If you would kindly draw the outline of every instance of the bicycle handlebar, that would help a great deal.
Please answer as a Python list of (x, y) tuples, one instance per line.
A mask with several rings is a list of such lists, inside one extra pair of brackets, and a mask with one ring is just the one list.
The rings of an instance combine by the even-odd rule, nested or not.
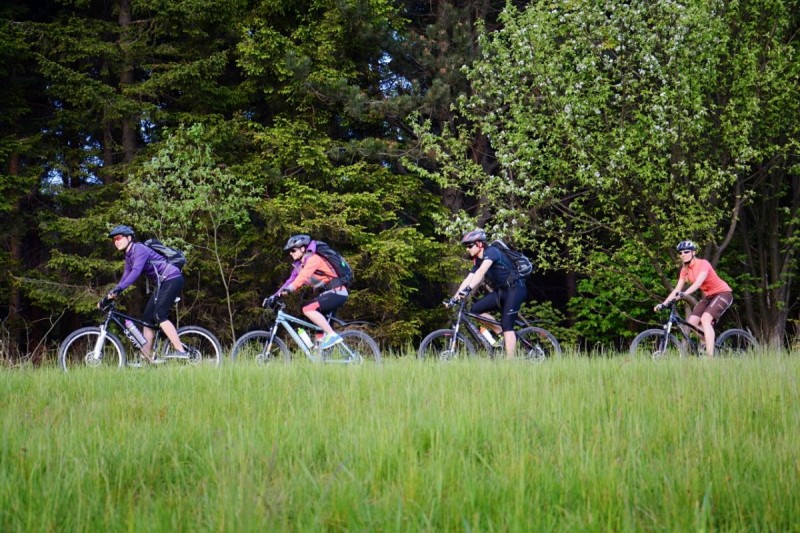
[(656, 309), (658, 311), (674, 307), (680, 300), (680, 298), (676, 298), (671, 300), (670, 300), (665, 303), (656, 305)]
[(274, 311), (280, 308), (280, 309), (284, 308), (286, 304), (280, 300), (280, 295), (273, 295), (265, 298), (262, 303), (262, 307), (270, 309)]
[(115, 301), (107, 298), (108, 297), (105, 297), (100, 300), (99, 305), (99, 309), (103, 312), (107, 312), (113, 308), (115, 307)]

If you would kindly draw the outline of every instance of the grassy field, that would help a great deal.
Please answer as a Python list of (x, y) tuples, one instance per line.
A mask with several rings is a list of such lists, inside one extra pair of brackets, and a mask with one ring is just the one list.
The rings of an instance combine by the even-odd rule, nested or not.
[(640, 361), (621, 356), (609, 359), (567, 358), (542, 364), (477, 360), (442, 364), (401, 360), (350, 368), (297, 363), (267, 367), (226, 365), (219, 369), (177, 367), (127, 371), (82, 369), (67, 375), (56, 369), (0, 370), (0, 531), (263, 531), (267, 530), (494, 531), (800, 531), (800, 358), (775, 356), (743, 360), (702, 360)]

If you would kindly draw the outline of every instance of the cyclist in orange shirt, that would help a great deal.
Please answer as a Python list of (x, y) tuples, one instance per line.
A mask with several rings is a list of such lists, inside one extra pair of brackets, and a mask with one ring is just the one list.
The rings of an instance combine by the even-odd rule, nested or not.
[[(719, 277), (709, 262), (696, 256), (697, 245), (689, 240), (678, 243), (676, 248), (683, 263), (678, 280), (674, 289), (661, 305), (665, 305), (669, 300), (679, 299), (694, 292), (699, 288), (702, 292), (703, 296), (693, 309), (688, 321), (696, 327), (700, 327), (704, 333), (705, 348), (709, 358), (714, 356), (715, 331), (713, 325), (731, 305), (733, 301), (732, 291), (729, 285)], [(688, 283), (689, 287), (684, 291), (683, 287)]]
[(310, 286), (323, 292), (309, 303), (303, 306), (302, 311), (309, 320), (324, 331), (325, 335), (321, 341), (321, 348), (326, 349), (343, 341), (342, 337), (334, 331), (323, 314), (332, 312), (342, 306), (347, 300), (349, 296), (348, 290), (329, 263), (320, 255), (316, 254), (316, 243), (309, 235), (299, 234), (289, 238), (284, 248), (289, 254), (293, 261), (293, 269), (291, 275), (276, 293), (275, 296), (283, 296), (304, 286)]

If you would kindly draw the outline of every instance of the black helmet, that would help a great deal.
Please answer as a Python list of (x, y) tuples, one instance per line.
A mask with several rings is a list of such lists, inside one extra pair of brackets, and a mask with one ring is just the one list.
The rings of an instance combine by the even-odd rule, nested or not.
[(291, 236), (282, 250), (287, 251), (291, 249), (309, 245), (311, 241), (311, 236), (304, 234), (298, 234), (298, 235)]
[(697, 250), (697, 246), (693, 241), (687, 240), (685, 241), (681, 241), (676, 247), (676, 251), (680, 252), (686, 250), (696, 251)]
[(132, 228), (126, 225), (116, 225), (109, 233), (107, 237), (112, 238), (117, 235), (129, 236), (133, 237), (135, 234)]
[(486, 234), (483, 229), (478, 228), (465, 233), (461, 242), (462, 244), (473, 243), (479, 241), (486, 242)]

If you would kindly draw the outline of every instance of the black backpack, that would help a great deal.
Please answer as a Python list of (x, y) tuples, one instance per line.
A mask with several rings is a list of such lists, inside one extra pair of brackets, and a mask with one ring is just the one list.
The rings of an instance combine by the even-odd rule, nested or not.
[(174, 248), (165, 245), (155, 238), (145, 240), (143, 244), (163, 257), (167, 263), (177, 267), (180, 271), (186, 264), (187, 260), (183, 252)]
[(501, 240), (495, 240), (489, 245), (499, 250), (511, 263), (516, 269), (516, 275), (515, 279), (524, 278), (532, 274), (533, 268), (531, 261), (523, 254), (511, 248)]
[(316, 241), (316, 253), (325, 259), (337, 274), (337, 279), (331, 282), (329, 288), (334, 288), (340, 286), (349, 286), (354, 280), (353, 270), (341, 254), (333, 249), (327, 243), (320, 241)]

